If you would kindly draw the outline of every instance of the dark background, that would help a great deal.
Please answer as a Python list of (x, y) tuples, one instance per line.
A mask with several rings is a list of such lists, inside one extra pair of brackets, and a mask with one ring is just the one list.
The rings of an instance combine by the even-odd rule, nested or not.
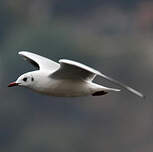
[[(153, 152), (153, 105), (152, 101), (153, 77), (153, 2), (148, 0), (51, 0), (1, 0), (0, 3), (0, 152), (87, 152)], [(142, 92), (147, 96), (146, 100), (141, 99), (123, 89), (120, 93), (111, 93), (105, 96), (96, 97), (64, 98), (51, 97), (40, 95), (24, 88), (7, 88), (8, 83), (17, 79), (17, 77), (26, 72), (34, 70), (34, 68), (18, 56), (17, 52), (23, 50), (28, 50), (57, 61), (61, 58), (65, 58), (75, 60), (94, 67), (98, 70), (137, 89)], [(100, 84), (111, 87), (119, 87), (113, 85), (102, 78), (97, 77), (95, 81)]]

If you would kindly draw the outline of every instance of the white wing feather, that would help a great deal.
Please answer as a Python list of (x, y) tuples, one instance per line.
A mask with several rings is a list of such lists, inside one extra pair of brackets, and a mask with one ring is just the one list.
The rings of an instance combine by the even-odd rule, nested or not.
[(39, 69), (42, 70), (48, 70), (53, 71), (57, 70), (60, 66), (59, 64), (45, 57), (43, 57), (39, 55), (29, 52), (25, 51), (20, 51), (22, 52), (17, 53), (24, 58), (24, 59), (28, 61), (33, 65)]

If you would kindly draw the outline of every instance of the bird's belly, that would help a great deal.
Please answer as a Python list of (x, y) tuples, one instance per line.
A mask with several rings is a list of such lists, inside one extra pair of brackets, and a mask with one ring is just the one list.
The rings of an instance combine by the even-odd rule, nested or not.
[(91, 92), (89, 86), (86, 82), (78, 81), (63, 80), (59, 81), (60, 80), (55, 80), (53, 83), (53, 80), (51, 85), (47, 88), (43, 90), (43, 94), (44, 93), (48, 95), (55, 96), (63, 96), (63, 97), (65, 96), (70, 97), (81, 96), (85, 96), (91, 94)]

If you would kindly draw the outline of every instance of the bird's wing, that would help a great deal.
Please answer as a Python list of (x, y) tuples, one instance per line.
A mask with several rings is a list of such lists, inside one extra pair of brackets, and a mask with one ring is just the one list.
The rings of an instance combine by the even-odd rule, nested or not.
[(120, 86), (132, 93), (142, 98), (146, 98), (145, 97), (143, 94), (136, 90), (124, 84), (119, 81), (105, 75), (101, 73), (100, 74), (99, 76), (101, 76), (107, 80), (109, 80), (109, 81), (114, 83), (115, 84)]
[(17, 53), (24, 58), (26, 60), (32, 64), (32, 65), (41, 70), (41, 69), (48, 70), (52, 70), (50, 71), (54, 70), (54, 71), (58, 69), (60, 66), (59, 64), (45, 57), (43, 57), (39, 55), (29, 52), (25, 51), (20, 51), (22, 52)]
[(73, 61), (64, 59), (60, 59), (62, 60), (59, 60), (60, 66), (60, 68), (52, 74), (51, 73), (51, 77), (55, 78), (56, 79), (68, 79), (77, 80), (81, 79), (91, 81), (95, 78), (96, 75), (98, 75), (113, 83), (122, 87), (132, 93), (142, 98), (146, 97), (143, 94), (136, 90), (116, 80), (112, 78), (107, 76), (96, 70), (83, 64)]
[(81, 80), (88, 80), (92, 81), (95, 77), (95, 76), (100, 74), (101, 73), (96, 70), (83, 64), (79, 63), (75, 61), (65, 59), (61, 59), (60, 61), (59, 59), (60, 67), (60, 68), (52, 74), (51, 73), (51, 77), (54, 77), (56, 79), (64, 79)]

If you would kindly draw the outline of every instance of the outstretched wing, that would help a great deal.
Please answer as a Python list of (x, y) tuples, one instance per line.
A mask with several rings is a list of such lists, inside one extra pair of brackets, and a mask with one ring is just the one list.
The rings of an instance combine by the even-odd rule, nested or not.
[(116, 80), (101, 73), (100, 72), (100, 76), (101, 76), (107, 80), (109, 80), (109, 81), (114, 83), (115, 84), (120, 86), (132, 93), (142, 98), (146, 98), (145, 97), (143, 94), (136, 90), (124, 84), (119, 81)]
[(61, 67), (50, 76), (56, 79), (64, 79), (79, 80), (84, 79), (82, 80), (92, 81), (95, 77), (97, 75), (101, 76), (106, 79), (124, 88), (130, 92), (142, 98), (144, 98), (144, 95), (136, 90), (116, 80), (107, 76), (96, 70), (83, 64), (73, 61), (64, 59), (60, 59), (62, 60), (59, 60), (60, 66)]
[(41, 70), (52, 70), (50, 71), (54, 70), (54, 71), (58, 69), (60, 66), (59, 64), (45, 57), (43, 57), (39, 55), (29, 52), (25, 51), (22, 51), (18, 53), (19, 55), (23, 57), (23, 58), (29, 62), (35, 67)]
[(56, 79), (63, 79), (80, 80), (88, 80), (92, 81), (95, 77), (95, 76), (100, 74), (101, 73), (96, 70), (83, 64), (70, 60), (65, 59), (61, 59), (60, 61), (59, 59), (60, 66), (61, 67), (50, 76), (53, 77)]

